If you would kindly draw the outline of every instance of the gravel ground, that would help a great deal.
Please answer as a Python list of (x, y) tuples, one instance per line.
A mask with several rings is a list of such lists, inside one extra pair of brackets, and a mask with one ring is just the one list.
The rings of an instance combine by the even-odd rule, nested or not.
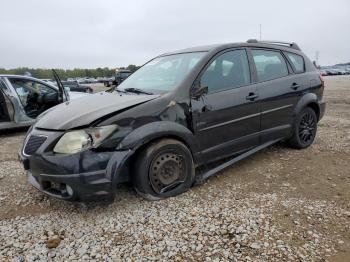
[(137, 196), (129, 185), (120, 186), (118, 196), (112, 204), (102, 203), (79, 204), (65, 202), (44, 196), (26, 183), (25, 174), (18, 161), (16, 154), (25, 134), (24, 130), (13, 130), (0, 135), (0, 261), (12, 261), (55, 260), (59, 261), (78, 260), (167, 260), (180, 261), (184, 260), (233, 261), (350, 261), (350, 76), (327, 77), (325, 95), (328, 102), (327, 114), (319, 125), (318, 135), (314, 145), (307, 150), (293, 150), (280, 145), (273, 146), (245, 160), (178, 197), (156, 202), (149, 202)]

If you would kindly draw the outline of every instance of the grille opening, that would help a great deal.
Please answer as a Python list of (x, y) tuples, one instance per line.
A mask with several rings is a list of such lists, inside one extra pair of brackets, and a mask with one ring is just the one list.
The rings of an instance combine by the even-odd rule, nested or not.
[(24, 151), (25, 154), (30, 155), (34, 154), (45, 141), (46, 141), (47, 137), (43, 136), (40, 136), (32, 135), (28, 140), (25, 146)]

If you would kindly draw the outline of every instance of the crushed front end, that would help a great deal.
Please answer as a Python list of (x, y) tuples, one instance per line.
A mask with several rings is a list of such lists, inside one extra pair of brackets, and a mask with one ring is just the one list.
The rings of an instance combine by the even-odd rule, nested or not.
[(113, 199), (117, 183), (127, 180), (127, 176), (121, 174), (123, 165), (131, 151), (112, 151), (101, 152), (97, 150), (91, 149), (86, 150), (72, 154), (57, 154), (53, 150), (59, 139), (64, 135), (64, 131), (51, 131), (33, 128), (30, 129), (25, 140), (22, 148), (19, 153), (19, 158), (27, 172), (28, 180), (35, 188), (51, 196), (66, 200), (91, 201), (103, 199)]

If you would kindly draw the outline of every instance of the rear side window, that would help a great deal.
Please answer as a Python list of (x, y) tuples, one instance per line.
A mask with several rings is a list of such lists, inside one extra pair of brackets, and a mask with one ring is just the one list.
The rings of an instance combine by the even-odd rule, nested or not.
[(286, 76), (288, 75), (288, 70), (286, 62), (281, 53), (277, 51), (261, 50), (252, 50), (252, 53), (257, 72), (257, 77), (259, 82), (266, 81)]
[(301, 73), (305, 72), (305, 65), (303, 57), (299, 55), (293, 53), (285, 52), (285, 54), (288, 58), (291, 63), (293, 70), (296, 73)]

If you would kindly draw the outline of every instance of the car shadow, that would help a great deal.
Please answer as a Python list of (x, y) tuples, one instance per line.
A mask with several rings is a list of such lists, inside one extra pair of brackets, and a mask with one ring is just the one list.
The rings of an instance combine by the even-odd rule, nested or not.
[(0, 130), (0, 136), (5, 135), (7, 136), (12, 135), (10, 136), (20, 135), (20, 134), (28, 131), (29, 127), (16, 127), (18, 128), (14, 128), (8, 129)]

